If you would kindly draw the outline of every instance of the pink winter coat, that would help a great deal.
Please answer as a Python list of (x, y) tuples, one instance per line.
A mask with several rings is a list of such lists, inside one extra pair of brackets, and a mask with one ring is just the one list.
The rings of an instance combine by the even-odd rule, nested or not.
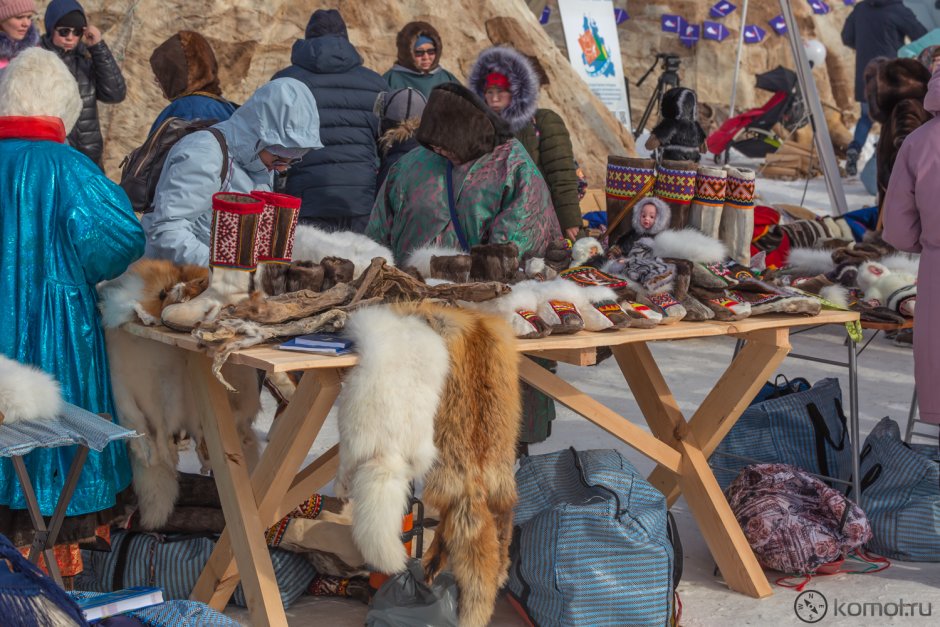
[(921, 420), (940, 425), (940, 323), (940, 276), (929, 269), (940, 267), (940, 117), (936, 117), (940, 110), (940, 70), (931, 77), (924, 103), (925, 109), (935, 117), (916, 129), (904, 140), (897, 157), (884, 200), (884, 239), (899, 250), (921, 254), (914, 339), (915, 373)]

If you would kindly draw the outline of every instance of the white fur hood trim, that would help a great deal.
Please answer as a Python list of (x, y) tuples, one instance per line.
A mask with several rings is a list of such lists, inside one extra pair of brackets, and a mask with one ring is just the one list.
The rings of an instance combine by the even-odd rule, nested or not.
[(394, 266), (394, 257), (390, 250), (364, 235), (349, 231), (340, 231), (330, 232), (308, 225), (300, 225), (296, 227), (292, 259), (319, 262), (326, 257), (337, 257), (350, 260), (354, 265), (354, 277), (358, 277), (370, 264), (373, 258), (380, 257), (385, 259), (389, 265)]
[(142, 278), (134, 272), (126, 272), (120, 276), (110, 281), (99, 283), (97, 287), (99, 295), (99, 307), (102, 317), (102, 324), (105, 329), (116, 328), (127, 322), (137, 321), (136, 307), (142, 297), (144, 286)]
[(794, 273), (807, 276), (815, 276), (826, 273), (834, 269), (836, 266), (832, 259), (832, 251), (826, 249), (804, 248), (792, 248), (788, 256), (787, 263), (787, 270)]
[(461, 250), (451, 247), (429, 245), (412, 251), (406, 257), (404, 263), (404, 267), (413, 267), (417, 269), (424, 279), (431, 277), (430, 264), (432, 257), (441, 257), (467, 254)]
[(0, 411), (4, 416), (4, 423), (11, 423), (22, 420), (33, 421), (53, 418), (61, 411), (62, 399), (59, 384), (53, 377), (38, 369), (0, 355)]
[(721, 241), (705, 235), (693, 228), (689, 228), (681, 230), (666, 230), (656, 236), (653, 240), (653, 252), (656, 257), (663, 258), (678, 258), (703, 263), (714, 263), (723, 260), (728, 257), (727, 247)]

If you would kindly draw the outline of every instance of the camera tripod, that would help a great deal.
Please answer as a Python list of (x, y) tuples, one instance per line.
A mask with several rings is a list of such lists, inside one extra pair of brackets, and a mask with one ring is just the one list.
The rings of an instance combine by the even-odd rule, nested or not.
[(663, 70), (659, 76), (654, 90), (634, 131), (634, 139), (638, 138), (643, 132), (650, 118), (654, 108), (659, 112), (664, 93), (669, 89), (681, 86), (678, 72), (680, 61), (678, 56), (670, 53), (658, 53), (653, 64), (637, 82), (637, 87), (641, 86), (646, 79), (656, 67), (659, 60), (663, 59)]

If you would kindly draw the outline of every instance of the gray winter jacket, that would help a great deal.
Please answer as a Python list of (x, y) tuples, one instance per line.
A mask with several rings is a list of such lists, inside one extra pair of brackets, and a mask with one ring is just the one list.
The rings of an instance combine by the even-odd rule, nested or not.
[(153, 212), (144, 215), (142, 222), (147, 238), (145, 253), (147, 257), (168, 259), (178, 264), (208, 265), (213, 193), (223, 191), (246, 193), (256, 190), (271, 191), (273, 177), (257, 155), (267, 146), (278, 145), (290, 148), (321, 148), (316, 103), (309, 89), (302, 83), (293, 79), (279, 79), (262, 86), (227, 120), (215, 125), (225, 137), (229, 154), (229, 169), (224, 181), (220, 179), (223, 157), (220, 144), (210, 132), (196, 132), (184, 137), (169, 152), (155, 192)]

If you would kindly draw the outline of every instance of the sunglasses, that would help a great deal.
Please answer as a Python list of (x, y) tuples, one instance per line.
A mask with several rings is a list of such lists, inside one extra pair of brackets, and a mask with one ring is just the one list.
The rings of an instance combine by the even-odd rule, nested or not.
[(69, 37), (74, 33), (75, 37), (81, 38), (85, 31), (84, 27), (79, 28), (65, 27), (58, 27), (54, 29), (58, 35), (63, 38)]
[(436, 49), (432, 48), (431, 49), (421, 50), (415, 50), (414, 53), (415, 57), (436, 56)]

